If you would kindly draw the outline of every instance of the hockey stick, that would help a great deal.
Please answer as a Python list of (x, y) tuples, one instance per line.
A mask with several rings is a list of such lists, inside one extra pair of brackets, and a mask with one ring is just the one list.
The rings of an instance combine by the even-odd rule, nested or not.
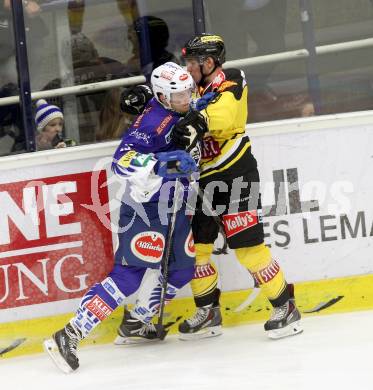
[(168, 331), (166, 331), (163, 325), (163, 321), (165, 304), (167, 292), (169, 258), (170, 258), (172, 246), (178, 208), (179, 194), (179, 189), (180, 183), (178, 177), (175, 181), (174, 199), (170, 218), (168, 222), (168, 228), (166, 240), (166, 246), (163, 255), (161, 263), (161, 273), (162, 279), (161, 294), (159, 306), (159, 311), (157, 327), (157, 337), (161, 340), (163, 340), (167, 334)]
[(234, 309), (234, 312), (237, 313), (242, 311), (247, 307), (256, 299), (260, 292), (260, 288), (254, 280), (254, 286), (252, 291), (251, 292), (247, 297), (239, 306)]
[(25, 341), (26, 341), (26, 338), (21, 338), (14, 340), (9, 346), (1, 349), (0, 350), (0, 356), (1, 356), (6, 353), (11, 351), (17, 347)]

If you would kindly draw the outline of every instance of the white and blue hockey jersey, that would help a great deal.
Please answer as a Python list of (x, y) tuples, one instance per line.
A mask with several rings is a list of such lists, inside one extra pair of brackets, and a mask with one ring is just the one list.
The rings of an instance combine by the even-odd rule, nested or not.
[[(128, 130), (123, 136), (121, 142), (114, 155), (112, 165), (112, 170), (117, 174), (128, 181), (130, 185), (130, 195), (137, 202), (151, 202), (159, 200), (160, 190), (163, 184), (173, 180), (161, 177), (156, 174), (158, 161), (155, 157), (155, 153), (172, 151), (176, 149), (171, 140), (171, 133), (173, 125), (180, 119), (181, 115), (175, 112), (165, 109), (154, 97), (148, 104), (141, 115), (139, 115)], [(184, 186), (189, 183), (186, 179), (180, 179)]]

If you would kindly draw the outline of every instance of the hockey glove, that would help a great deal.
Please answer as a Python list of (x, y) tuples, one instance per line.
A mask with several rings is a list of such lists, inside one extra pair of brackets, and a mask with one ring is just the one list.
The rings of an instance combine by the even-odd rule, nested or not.
[(196, 145), (198, 141), (202, 141), (204, 135), (208, 130), (208, 129), (205, 117), (197, 111), (191, 110), (187, 115), (179, 120), (174, 126), (172, 130), (171, 137), (174, 144), (178, 147), (187, 151), (192, 150)]
[(159, 162), (158, 168), (156, 170), (156, 174), (162, 177), (170, 179), (174, 178), (189, 177), (193, 172), (197, 172), (198, 168), (194, 160), (190, 155), (190, 154), (182, 150), (175, 150), (177, 151), (165, 152), (160, 152), (155, 155)]
[(212, 92), (208, 92), (196, 101), (196, 109), (199, 111), (204, 110), (212, 100), (216, 98), (217, 94), (218, 93)]
[(122, 112), (134, 115), (138, 115), (142, 113), (146, 105), (153, 96), (151, 88), (146, 85), (139, 85), (129, 88), (125, 88), (121, 94), (120, 99), (120, 108)]

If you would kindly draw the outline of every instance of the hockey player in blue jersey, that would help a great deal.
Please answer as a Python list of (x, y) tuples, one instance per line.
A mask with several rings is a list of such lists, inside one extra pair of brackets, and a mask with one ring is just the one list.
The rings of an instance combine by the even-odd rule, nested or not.
[[(188, 189), (188, 180), (191, 174), (198, 170), (198, 143), (206, 129), (204, 118), (197, 112), (189, 110), (194, 83), (191, 75), (176, 64), (169, 62), (155, 69), (152, 74), (151, 81), (154, 97), (147, 105), (144, 111), (133, 123), (123, 137), (119, 146), (114, 155), (112, 169), (120, 178), (127, 181), (132, 202), (123, 201), (120, 212), (118, 241), (119, 245), (115, 255), (115, 263), (113, 269), (104, 280), (92, 286), (83, 297), (74, 317), (60, 330), (53, 334), (52, 338), (44, 342), (44, 348), (61, 370), (70, 373), (79, 367), (77, 352), (78, 343), (113, 312), (124, 300), (138, 289), (145, 273), (148, 268), (159, 269), (166, 243), (170, 205), (173, 199), (173, 191), (167, 191), (177, 182), (186, 196)], [(193, 278), (195, 260), (194, 247), (190, 221), (183, 206), (177, 211), (174, 234), (178, 238), (172, 243), (169, 267), (166, 300), (171, 300), (179, 289), (188, 283)], [(160, 298), (161, 282), (160, 272), (154, 272), (152, 277), (157, 278), (150, 289), (142, 292), (146, 305), (142, 306), (137, 305), (135, 311), (125, 313), (125, 317), (119, 329), (120, 337), (142, 337), (148, 339), (157, 339), (157, 331), (151, 320), (158, 310)], [(188, 116), (193, 118), (191, 128), (193, 151), (178, 150), (172, 142), (170, 135), (174, 125)], [(142, 213), (136, 212), (131, 204), (140, 204)]]

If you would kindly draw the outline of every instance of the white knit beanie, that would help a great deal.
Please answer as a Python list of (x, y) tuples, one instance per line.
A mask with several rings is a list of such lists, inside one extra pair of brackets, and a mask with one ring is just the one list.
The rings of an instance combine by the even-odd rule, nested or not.
[(37, 105), (35, 120), (37, 128), (38, 131), (42, 131), (47, 125), (50, 121), (56, 118), (60, 118), (63, 119), (63, 114), (60, 108), (54, 105), (48, 104), (46, 100), (42, 99), (39, 99), (36, 103), (36, 107)]

